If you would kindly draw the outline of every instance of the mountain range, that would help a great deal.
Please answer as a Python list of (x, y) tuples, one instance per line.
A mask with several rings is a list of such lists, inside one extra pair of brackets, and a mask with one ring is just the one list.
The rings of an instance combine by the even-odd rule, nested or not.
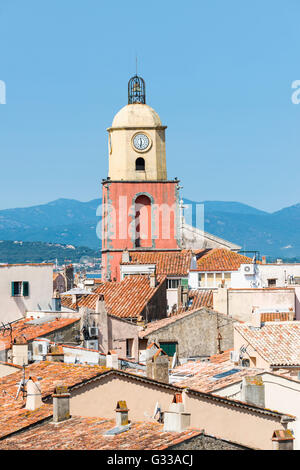
[[(300, 257), (300, 203), (272, 213), (266, 212), (238, 202), (209, 201), (197, 202), (184, 199), (186, 205), (204, 204), (204, 230), (241, 246), (243, 250), (258, 250), (260, 254), (275, 258), (289, 258)], [(101, 203), (100, 198), (85, 203), (71, 199), (59, 199), (50, 203), (26, 208), (0, 210), (0, 240), (27, 241), (35, 241), (87, 247), (98, 251), (101, 243), (96, 234), (96, 227), (100, 220), (96, 213), (97, 208)]]

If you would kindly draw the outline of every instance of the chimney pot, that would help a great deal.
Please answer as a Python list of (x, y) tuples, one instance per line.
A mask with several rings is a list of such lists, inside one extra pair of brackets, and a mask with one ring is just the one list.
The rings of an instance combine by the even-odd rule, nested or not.
[(241, 400), (247, 403), (265, 408), (265, 387), (261, 376), (247, 376), (243, 378), (242, 387)]
[(181, 432), (185, 430), (190, 427), (191, 414), (184, 411), (184, 404), (182, 398), (182, 394), (176, 393), (173, 398), (173, 400), (170, 406), (168, 411), (164, 413), (164, 432)]
[(118, 354), (113, 350), (112, 350), (108, 352), (106, 356), (106, 367), (109, 368), (118, 369)]
[(259, 312), (255, 312), (255, 310), (252, 314), (252, 316), (251, 323), (253, 327), (257, 328), (261, 328), (261, 313)]
[(118, 401), (117, 404), (115, 411), (116, 411), (116, 425), (119, 426), (124, 426), (128, 425), (128, 412), (129, 412), (126, 401), (122, 400), (124, 401)]
[(58, 383), (55, 388), (53, 396), (53, 421), (56, 423), (66, 420), (70, 418), (70, 393), (68, 393), (68, 388), (62, 383)]
[(151, 288), (155, 288), (156, 286), (156, 277), (155, 273), (151, 273), (150, 276), (150, 286)]
[(29, 410), (33, 411), (41, 407), (43, 403), (42, 402), (42, 398), (41, 391), (37, 383), (30, 377), (27, 383), (27, 388), (26, 405), (26, 409)]

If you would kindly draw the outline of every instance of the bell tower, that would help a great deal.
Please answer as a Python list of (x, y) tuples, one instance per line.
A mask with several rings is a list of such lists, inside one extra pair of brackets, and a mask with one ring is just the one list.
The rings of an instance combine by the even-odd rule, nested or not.
[(102, 262), (103, 270), (102, 275), (104, 279), (119, 279), (120, 272), (119, 265), (122, 252), (125, 248), (129, 250), (161, 251), (180, 250), (179, 233), (179, 188), (177, 179), (171, 181), (167, 180), (165, 134), (166, 127), (162, 125), (159, 115), (146, 102), (145, 81), (136, 74), (128, 82), (128, 104), (115, 115), (112, 124), (108, 129), (109, 170), (107, 179), (103, 181), (103, 207)]
[(115, 116), (111, 127), (107, 129), (109, 134), (109, 177), (113, 180), (129, 181), (144, 180), (155, 180), (162, 181), (167, 179), (166, 163), (165, 132), (166, 126), (163, 126), (157, 113), (150, 106), (146, 105), (145, 86), (144, 80), (141, 77), (135, 76), (129, 80), (128, 89), (128, 105), (121, 109)]

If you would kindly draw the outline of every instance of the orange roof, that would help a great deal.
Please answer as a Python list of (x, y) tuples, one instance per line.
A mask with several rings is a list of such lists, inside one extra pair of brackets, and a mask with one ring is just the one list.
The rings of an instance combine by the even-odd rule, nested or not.
[[(4, 330), (0, 330), (0, 350), (5, 350), (11, 348), (11, 339), (13, 342), (15, 338), (21, 337), (27, 341), (31, 341), (38, 337), (41, 337), (54, 331), (65, 327), (79, 321), (79, 317), (73, 318), (58, 318), (53, 315), (53, 321), (49, 321), (49, 320), (44, 323), (34, 325), (29, 322), (34, 321), (32, 317), (20, 320), (10, 324), (12, 328), (12, 335), (9, 329)], [(47, 318), (49, 317), (47, 314)]]
[(93, 293), (82, 297), (78, 299), (77, 306), (72, 303), (72, 296), (62, 296), (62, 305), (66, 307), (75, 309), (81, 307), (87, 307), (93, 310), (95, 309), (97, 300), (100, 294), (104, 295), (105, 304), (109, 314), (123, 318), (137, 318), (143, 311), (150, 300), (162, 285), (166, 277), (158, 276), (157, 279), (158, 283), (156, 287), (152, 289), (148, 276), (144, 275), (133, 275), (129, 276), (126, 276), (125, 279), (119, 282), (104, 282), (97, 286)]
[(189, 271), (192, 256), (192, 252), (189, 250), (180, 250), (182, 251), (168, 252), (143, 252), (139, 251), (135, 252), (130, 251), (130, 263), (120, 263), (121, 265), (136, 264), (156, 264), (156, 274), (166, 275), (183, 276), (187, 276)]
[(266, 313), (268, 312), (261, 313), (261, 322), (281, 321), (291, 321), (294, 319), (295, 313), (292, 311), (288, 312), (274, 312)]
[(179, 308), (173, 312), (170, 312), (170, 316), (178, 315), (179, 313), (183, 313), (187, 311), (194, 310), (201, 307), (207, 307), (212, 308), (213, 306), (213, 291), (208, 289), (194, 289), (196, 290), (191, 289), (188, 293), (189, 299), (189, 303), (190, 303), (188, 308), (182, 307)]
[[(23, 376), (23, 370), (17, 372), (4, 377), (0, 379), (0, 406), (1, 410), (0, 417), (0, 438), (37, 422), (52, 415), (52, 405), (43, 404), (39, 409), (33, 411), (29, 411), (24, 408), (24, 401), (21, 392), (17, 400), (15, 399), (20, 381)], [(84, 381), (102, 374), (107, 369), (99, 366), (92, 366), (74, 365), (55, 362), (49, 362), (45, 361), (28, 365), (25, 370), (25, 376), (27, 380), (30, 376), (37, 381), (43, 397), (45, 397), (53, 393), (57, 381), (64, 381), (68, 387), (75, 385)]]
[(252, 259), (243, 255), (231, 251), (226, 249), (213, 249), (203, 255), (197, 259), (197, 271), (234, 271), (238, 270), (241, 264), (246, 263), (252, 263)]
[[(253, 376), (264, 371), (261, 369), (257, 369), (246, 367), (237, 366), (230, 361), (230, 350), (228, 350), (223, 353), (211, 356), (209, 362), (201, 361), (196, 361), (188, 362), (174, 369), (173, 372), (183, 379), (177, 382), (176, 385), (181, 388), (191, 388), (202, 392), (209, 393), (229, 385), (233, 383), (241, 381), (244, 376)], [(229, 371), (229, 376), (225, 374)], [(224, 376), (218, 374), (224, 374)]]
[(267, 322), (260, 328), (254, 328), (246, 324), (240, 324), (233, 326), (236, 330), (256, 351), (259, 355), (271, 365), (290, 366), (300, 366), (300, 321), (292, 321), (274, 322)]
[(37, 428), (27, 430), (20, 435), (10, 437), (1, 442), (0, 449), (29, 450), (124, 450), (163, 450), (197, 436), (202, 432), (200, 430), (190, 429), (180, 432), (163, 432), (163, 425), (155, 422), (135, 422), (131, 423), (130, 429), (117, 435), (107, 436), (104, 434), (116, 426), (115, 420), (109, 420), (104, 418), (94, 417), (75, 417), (60, 423), (59, 426), (55, 426), (50, 422), (46, 422)]

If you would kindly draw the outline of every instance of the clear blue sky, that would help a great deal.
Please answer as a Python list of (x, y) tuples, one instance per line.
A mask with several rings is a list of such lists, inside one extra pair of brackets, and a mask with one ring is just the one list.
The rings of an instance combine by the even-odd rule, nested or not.
[(86, 201), (100, 196), (102, 178), (107, 176), (107, 131), (114, 115), (127, 101), (127, 81), (135, 72), (135, 55), (139, 57), (139, 71), (146, 81), (148, 102), (160, 115), (167, 129), (167, 154), (168, 176), (181, 178), (184, 196), (196, 200), (227, 200), (243, 202), (265, 210), (273, 211), (299, 202), (300, 144), (300, 105), (291, 104), (292, 82), (300, 78), (300, 0), (202, 0), (188, 1), (167, 0), (140, 2), (81, 0), (0, 0), (0, 77), (7, 85), (7, 105), (0, 105), (0, 151), (1, 163), (0, 208), (19, 207), (43, 203), (62, 197)]

